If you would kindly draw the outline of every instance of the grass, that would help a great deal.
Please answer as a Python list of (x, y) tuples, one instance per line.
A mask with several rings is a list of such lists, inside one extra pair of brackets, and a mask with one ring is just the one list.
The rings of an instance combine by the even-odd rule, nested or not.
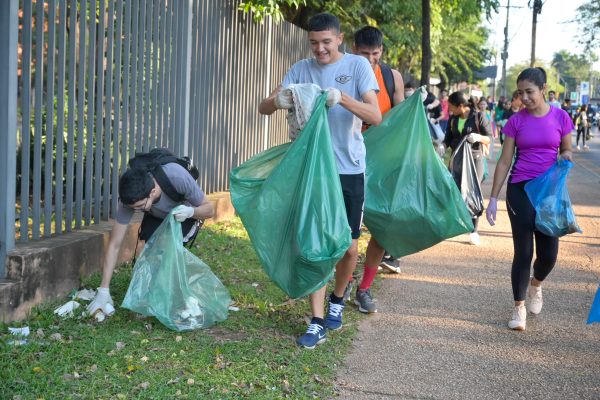
[[(360, 316), (355, 307), (348, 306), (344, 315), (345, 326), (339, 331), (328, 333), (328, 340), (314, 350), (300, 349), (293, 340), (305, 331), (310, 309), (307, 299), (291, 300), (273, 284), (263, 271), (239, 219), (206, 226), (197, 237), (195, 252), (205, 261), (228, 288), (239, 312), (230, 312), (227, 320), (208, 329), (181, 333), (170, 331), (153, 318), (146, 318), (118, 307), (114, 316), (99, 324), (82, 317), (62, 319), (53, 314), (53, 309), (67, 300), (63, 299), (34, 308), (28, 319), (10, 326), (30, 326), (31, 333), (27, 345), (15, 346), (7, 343), (13, 338), (7, 334), (7, 324), (0, 324), (0, 399), (162, 399), (166, 398), (221, 399), (327, 398), (335, 395), (335, 367), (341, 363), (356, 333), (356, 324)], [(114, 275), (110, 290), (116, 305), (121, 303), (128, 286), (132, 271), (131, 265), (123, 265)], [(83, 282), (82, 287), (94, 288), (99, 285), (100, 276), (96, 274)], [(362, 235), (359, 248), (364, 252), (369, 235)]]

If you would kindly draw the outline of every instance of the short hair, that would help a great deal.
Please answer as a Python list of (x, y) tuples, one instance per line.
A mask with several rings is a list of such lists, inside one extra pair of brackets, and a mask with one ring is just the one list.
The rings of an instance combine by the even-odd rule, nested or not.
[(551, 90), (547, 93), (551, 94), (555, 94), (557, 93), (553, 90)]
[(546, 73), (544, 69), (539, 67), (532, 67), (524, 70), (518, 75), (517, 79), (517, 83), (524, 80), (527, 80), (533, 83), (542, 90), (547, 81), (547, 77)]
[(378, 28), (370, 26), (365, 26), (355, 32), (354, 37), (354, 43), (356, 47), (377, 48), (383, 46), (383, 34)]
[[(514, 99), (520, 98), (520, 95), (518, 90), (514, 90), (516, 91), (513, 91), (512, 95), (511, 100), (516, 100)], [(528, 78), (527, 80), (529, 80)]]
[(119, 179), (119, 198), (123, 204), (130, 205), (138, 201), (149, 197), (151, 191), (154, 187), (154, 181), (150, 173), (141, 169), (132, 168), (128, 168)]
[(340, 31), (340, 24), (339, 19), (335, 16), (331, 14), (327, 13), (321, 13), (315, 15), (311, 17), (308, 23), (308, 32), (317, 32), (329, 30), (333, 30), (337, 33), (341, 32)]

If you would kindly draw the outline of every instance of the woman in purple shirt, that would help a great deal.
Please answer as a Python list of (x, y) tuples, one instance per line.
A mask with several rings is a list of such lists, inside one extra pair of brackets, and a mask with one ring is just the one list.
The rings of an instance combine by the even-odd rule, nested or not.
[[(526, 108), (513, 115), (504, 127), (503, 132), (506, 136), (501, 156), (496, 167), (490, 201), (487, 208), (486, 216), (491, 226), (495, 224), (497, 208), (497, 198), (510, 169), (506, 195), (506, 204), (512, 229), (514, 252), (511, 275), (512, 286), (515, 304), (511, 320), (507, 323), (510, 329), (525, 330), (527, 311), (536, 314), (540, 313), (543, 304), (541, 285), (555, 265), (558, 252), (558, 238), (545, 235), (535, 229), (535, 211), (524, 190), (524, 185), (529, 181), (544, 173), (556, 162), (558, 156), (568, 160), (572, 160), (571, 145), (572, 120), (564, 110), (548, 106), (545, 100), (546, 82), (546, 72), (541, 68), (527, 68), (520, 73), (517, 79), (518, 92)], [(535, 239), (536, 259), (533, 265), (533, 277), (530, 281), (530, 272)]]

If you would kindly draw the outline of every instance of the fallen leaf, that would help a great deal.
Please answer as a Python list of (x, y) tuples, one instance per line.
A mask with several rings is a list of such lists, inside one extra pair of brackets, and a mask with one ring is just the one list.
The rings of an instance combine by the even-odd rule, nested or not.
[(126, 398), (126, 396), (124, 394), (120, 393), (118, 395), (117, 393), (117, 398), (121, 400), (125, 400)]
[(187, 384), (190, 385), (194, 385), (195, 382), (193, 378), (189, 378), (187, 381)]
[(107, 354), (108, 356), (112, 356), (115, 355), (115, 351), (113, 350), (109, 351)]
[(97, 368), (98, 368), (96, 364), (92, 365), (89, 369), (91, 373), (96, 372)]
[(133, 331), (130, 331), (130, 333), (135, 335), (139, 335), (142, 333), (140, 332), (135, 330), (131, 330)]
[(177, 390), (175, 394), (177, 395), (175, 396), (181, 396), (182, 394), (181, 390)]
[(37, 367), (33, 367), (33, 369), (32, 369), (34, 373), (40, 373), (42, 370), (42, 368), (38, 366)]
[(314, 377), (313, 377), (316, 382), (321, 383), (322, 383), (322, 379), (317, 375), (315, 373)]
[(142, 356), (140, 360), (143, 362), (146, 362), (150, 359), (146, 356)]
[(177, 342), (181, 342), (182, 340), (182, 336), (179, 336), (179, 335), (175, 337), (175, 341)]
[(43, 329), (39, 328), (38, 330), (37, 328), (36, 335), (37, 337), (41, 338), (45, 337), (45, 333), (44, 333)]
[(179, 378), (175, 378), (170, 380), (166, 383), (169, 385), (170, 384), (174, 384), (178, 383), (180, 379)]
[(148, 388), (150, 385), (150, 383), (148, 382), (144, 382), (137, 386), (140, 387), (142, 389), (148, 389)]
[(147, 339), (142, 339), (140, 342), (140, 344), (145, 344), (149, 343), (149, 340)]
[(61, 334), (59, 333), (52, 333), (54, 334), (50, 335), (50, 339), (57, 341), (61, 341), (63, 338)]
[(125, 343), (121, 342), (116, 342), (116, 349), (119, 350), (123, 349), (125, 347)]

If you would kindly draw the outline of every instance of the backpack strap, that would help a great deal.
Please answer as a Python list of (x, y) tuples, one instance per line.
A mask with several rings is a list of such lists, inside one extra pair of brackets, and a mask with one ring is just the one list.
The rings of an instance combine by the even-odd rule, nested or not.
[(393, 73), (391, 68), (388, 64), (380, 63), (380, 66), (385, 87), (387, 92), (390, 99), (390, 104), (394, 105), (393, 99), (395, 91), (395, 83)]
[(181, 202), (185, 200), (185, 196), (177, 191), (162, 168), (161, 169), (161, 165), (157, 165), (151, 172), (154, 177), (161, 188), (161, 189), (168, 197), (177, 202)]

